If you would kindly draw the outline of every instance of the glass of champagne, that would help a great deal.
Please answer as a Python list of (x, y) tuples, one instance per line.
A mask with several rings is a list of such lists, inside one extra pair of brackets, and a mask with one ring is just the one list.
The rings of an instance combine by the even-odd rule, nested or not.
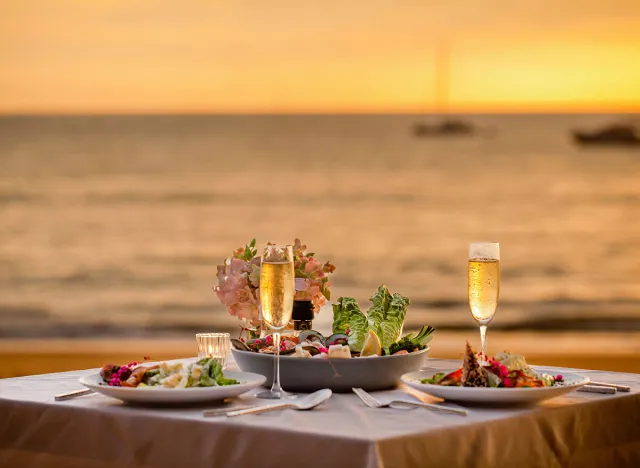
[(482, 362), (486, 361), (486, 333), (487, 327), (494, 317), (498, 303), (500, 286), (500, 268), (499, 264), (500, 256), (498, 243), (479, 242), (469, 244), (468, 279), (468, 286), (469, 304), (472, 315), (480, 327)]
[(279, 399), (292, 397), (282, 390), (280, 383), (279, 366), (281, 331), (291, 322), (295, 291), (295, 281), (293, 249), (291, 245), (283, 246), (267, 245), (262, 255), (260, 278), (260, 294), (262, 317), (263, 321), (273, 330), (273, 344), (275, 348), (275, 352), (273, 382), (271, 390), (259, 393), (257, 397), (271, 399)]

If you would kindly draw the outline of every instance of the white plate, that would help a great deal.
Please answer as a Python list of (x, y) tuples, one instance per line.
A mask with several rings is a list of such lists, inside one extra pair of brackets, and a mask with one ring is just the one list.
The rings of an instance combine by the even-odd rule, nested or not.
[(78, 379), (81, 384), (101, 394), (127, 402), (154, 404), (178, 404), (216, 401), (237, 396), (262, 385), (267, 378), (261, 375), (247, 372), (229, 371), (224, 370), (225, 377), (237, 380), (239, 384), (234, 385), (210, 387), (197, 387), (180, 389), (157, 387), (130, 388), (109, 386), (104, 383), (99, 373), (88, 375)]
[[(429, 369), (405, 374), (401, 378), (402, 382), (412, 387), (430, 395), (448, 400), (459, 402), (480, 403), (499, 405), (531, 403), (541, 401), (565, 394), (589, 383), (589, 378), (577, 374), (562, 372), (565, 384), (561, 386), (525, 388), (494, 388), (460, 387), (443, 386), (421, 383), (420, 379), (431, 378), (435, 373), (442, 372), (447, 374), (457, 369), (442, 370), (438, 369)], [(532, 366), (538, 372), (553, 375), (557, 375), (559, 371), (540, 367)]]

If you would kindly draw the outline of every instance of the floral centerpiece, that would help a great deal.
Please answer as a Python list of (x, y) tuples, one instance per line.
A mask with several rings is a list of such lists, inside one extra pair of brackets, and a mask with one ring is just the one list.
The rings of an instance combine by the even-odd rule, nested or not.
[[(254, 239), (249, 243), (234, 251), (231, 257), (226, 259), (223, 264), (217, 266), (217, 274), (218, 284), (213, 288), (220, 301), (225, 304), (230, 314), (244, 320), (247, 325), (259, 331), (261, 325), (259, 305), (260, 301), (259, 289), (260, 285), (260, 266), (261, 260), (256, 248), (256, 240)], [(315, 254), (306, 252), (307, 247), (297, 238), (293, 246), (295, 277), (295, 300), (311, 300), (316, 314), (330, 299), (330, 291), (331, 283), (329, 277), (335, 270), (335, 266), (329, 262), (323, 264), (315, 258)]]

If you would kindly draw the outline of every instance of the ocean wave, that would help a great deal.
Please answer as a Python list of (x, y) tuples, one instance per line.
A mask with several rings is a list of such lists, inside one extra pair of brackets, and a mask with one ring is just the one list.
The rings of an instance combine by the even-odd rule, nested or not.
[(404, 204), (418, 201), (419, 197), (412, 194), (367, 194), (363, 193), (345, 194), (330, 194), (320, 193), (316, 195), (298, 194), (294, 197), (289, 194), (280, 195), (271, 193), (252, 193), (244, 194), (235, 192), (231, 193), (215, 193), (203, 191), (182, 191), (180, 192), (128, 192), (106, 193), (91, 193), (83, 196), (82, 200), (91, 204), (167, 204), (210, 205), (220, 204), (231, 205), (254, 205), (258, 206), (273, 205), (297, 205), (322, 204), (332, 200), (343, 203), (356, 204), (382, 203), (391, 204), (399, 203)]
[[(617, 308), (624, 307), (637, 308), (640, 312), (640, 300), (632, 298), (619, 298), (607, 300), (588, 300), (576, 299), (569, 297), (558, 297), (544, 300), (534, 299), (523, 301), (511, 301), (499, 300), (499, 308), (519, 309), (557, 310), (560, 308), (565, 309), (592, 310), (605, 309), (608, 307)], [(415, 308), (428, 309), (447, 309), (459, 307), (468, 307), (468, 302), (466, 299), (442, 298), (443, 299), (423, 300), (416, 300), (412, 301), (411, 306)], [(638, 318), (640, 321), (640, 314)]]
[(191, 281), (191, 277), (187, 272), (149, 276), (145, 276), (126, 269), (114, 268), (99, 268), (97, 269), (81, 269), (58, 276), (28, 276), (14, 275), (3, 279), (6, 285), (14, 287), (37, 285), (43, 286), (80, 287), (101, 287), (131, 285), (151, 287), (164, 286), (173, 286)]
[(209, 301), (199, 303), (185, 302), (175, 302), (155, 304), (129, 304), (122, 307), (132, 314), (144, 312), (145, 313), (150, 312), (154, 314), (169, 315), (174, 313), (178, 314), (182, 313), (209, 314), (213, 313), (216, 309), (220, 310), (224, 309), (222, 305), (214, 302), (214, 297), (212, 292), (212, 299)]
[[(211, 329), (210, 321), (199, 323), (153, 323), (142, 325), (126, 325), (103, 321), (91, 323), (81, 322), (73, 323), (68, 322), (58, 323), (34, 324), (28, 327), (21, 327), (0, 325), (0, 338), (59, 338), (134, 338), (193, 337), (196, 333)], [(221, 324), (214, 327), (217, 332), (226, 332), (235, 335), (239, 332), (239, 327), (226, 324)]]
[(205, 265), (210, 266), (220, 264), (223, 260), (223, 258), (218, 256), (213, 256), (202, 254), (192, 254), (190, 255), (180, 255), (164, 256), (142, 255), (136, 259), (143, 263), (152, 263), (172, 265), (174, 266), (179, 265)]
[(9, 304), (0, 304), (0, 319), (7, 320), (17, 318), (24, 320), (40, 320), (49, 318), (50, 314), (50, 310), (47, 306), (31, 305)]
[[(213, 330), (237, 334), (241, 324), (228, 315), (221, 304), (213, 300), (198, 302), (172, 302), (117, 304), (92, 308), (92, 317), (84, 317), (82, 321), (65, 318), (57, 311), (53, 315), (47, 307), (5, 304), (0, 305), (0, 337), (24, 338), (29, 337), (85, 338), (100, 337), (186, 337), (205, 330)], [(567, 298), (540, 302), (504, 302), (489, 328), (509, 332), (555, 332), (559, 331), (622, 332), (640, 331), (640, 316), (636, 315), (640, 307), (640, 300), (622, 300), (610, 302), (572, 300)], [(405, 323), (405, 331), (412, 331), (426, 324), (432, 325), (438, 330), (465, 331), (476, 331), (477, 327), (468, 310), (468, 304), (464, 301), (442, 299), (431, 301), (418, 301), (414, 303)], [(331, 312), (327, 310), (315, 320), (329, 327), (331, 320)], [(117, 312), (127, 315), (122, 321), (113, 315)]]
[(24, 192), (19, 191), (15, 192), (7, 191), (9, 192), (4, 192), (0, 191), (0, 205), (18, 204), (33, 203), (41, 203), (47, 200), (43, 195)]
[[(46, 195), (21, 191), (10, 191), (0, 192), (0, 204), (41, 204), (50, 202), (54, 197), (64, 197), (66, 202), (81, 203), (87, 205), (185, 205), (189, 206), (208, 205), (251, 205), (255, 206), (276, 205), (288, 206), (297, 205), (322, 204), (328, 202), (347, 203), (351, 205), (368, 204), (399, 204), (404, 206), (434, 202), (433, 194), (407, 193), (340, 193), (296, 194), (295, 198), (288, 194), (261, 193), (215, 192), (199, 190), (176, 191), (169, 189), (165, 191), (149, 191), (83, 192), (63, 195), (53, 192)], [(559, 197), (555, 202), (567, 205), (585, 205), (598, 203), (620, 205), (635, 205), (640, 203), (640, 195), (632, 194), (623, 194), (616, 196), (585, 197), (577, 198), (570, 196)], [(450, 204), (456, 200), (448, 200)]]
[(206, 192), (180, 192), (158, 193), (130, 192), (123, 192), (119, 193), (94, 193), (85, 195), (82, 200), (89, 204), (186, 204), (191, 205), (223, 203), (231, 202), (234, 197)]
[[(220, 323), (213, 325), (209, 318), (200, 322), (171, 322), (167, 321), (150, 323), (142, 325), (127, 325), (108, 322), (83, 323), (63, 322), (65, 323), (49, 322), (32, 323), (28, 327), (0, 324), (0, 338), (88, 338), (111, 337), (125, 338), (130, 337), (156, 338), (163, 337), (190, 337), (204, 330), (214, 329), (218, 332), (226, 332), (234, 335), (239, 332), (239, 324)], [(626, 316), (613, 318), (605, 317), (595, 317), (576, 321), (575, 318), (557, 319), (536, 319), (526, 322), (504, 323), (493, 323), (490, 329), (508, 332), (580, 332), (633, 332), (640, 331), (640, 319)], [(438, 330), (449, 331), (474, 331), (478, 328), (470, 319), (463, 322), (437, 322), (431, 321), (407, 322), (404, 327), (406, 332), (416, 330), (428, 322)]]
[(560, 277), (568, 274), (567, 270), (557, 265), (538, 266), (526, 265), (528, 266), (516, 267), (510, 267), (501, 269), (500, 274), (503, 279), (528, 278), (537, 276), (548, 277)]

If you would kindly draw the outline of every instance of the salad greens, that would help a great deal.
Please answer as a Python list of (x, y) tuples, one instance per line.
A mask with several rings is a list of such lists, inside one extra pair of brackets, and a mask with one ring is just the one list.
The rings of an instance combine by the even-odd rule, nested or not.
[(410, 299), (397, 293), (392, 295), (385, 285), (381, 285), (376, 292), (370, 299), (373, 305), (365, 315), (354, 298), (344, 297), (338, 299), (338, 303), (333, 305), (334, 318), (333, 327), (333, 333), (347, 333), (350, 350), (360, 353), (369, 330), (373, 330), (378, 337), (383, 348), (388, 348), (399, 338), (407, 310), (410, 304)]
[(446, 374), (443, 372), (439, 372), (434, 374), (431, 378), (426, 378), (421, 380), (421, 383), (428, 384), (436, 384), (440, 382), (445, 376)]
[(332, 334), (341, 333), (348, 334), (348, 345), (352, 351), (360, 351), (365, 341), (368, 330), (368, 323), (357, 302), (354, 298), (344, 297), (338, 298), (338, 303), (333, 305), (334, 318)]
[(410, 353), (417, 349), (421, 350), (425, 348), (427, 343), (432, 339), (432, 335), (435, 330), (433, 327), (427, 326), (423, 326), (418, 333), (409, 333), (396, 342), (392, 344), (387, 348), (384, 349), (384, 354), (391, 355), (403, 350), (405, 350)]
[(239, 384), (239, 382), (233, 379), (226, 378), (223, 373), (222, 367), (216, 359), (211, 357), (205, 357), (190, 365), (185, 367), (179, 362), (174, 364), (162, 363), (156, 368), (148, 370), (144, 376), (141, 386), (160, 386), (173, 388), (209, 387)]
[(232, 385), (240, 383), (236, 380), (224, 377), (224, 376), (221, 364), (215, 358), (206, 358), (206, 357), (194, 363), (202, 367), (202, 372), (199, 379), (193, 379), (193, 386), (199, 386), (203, 387)]

